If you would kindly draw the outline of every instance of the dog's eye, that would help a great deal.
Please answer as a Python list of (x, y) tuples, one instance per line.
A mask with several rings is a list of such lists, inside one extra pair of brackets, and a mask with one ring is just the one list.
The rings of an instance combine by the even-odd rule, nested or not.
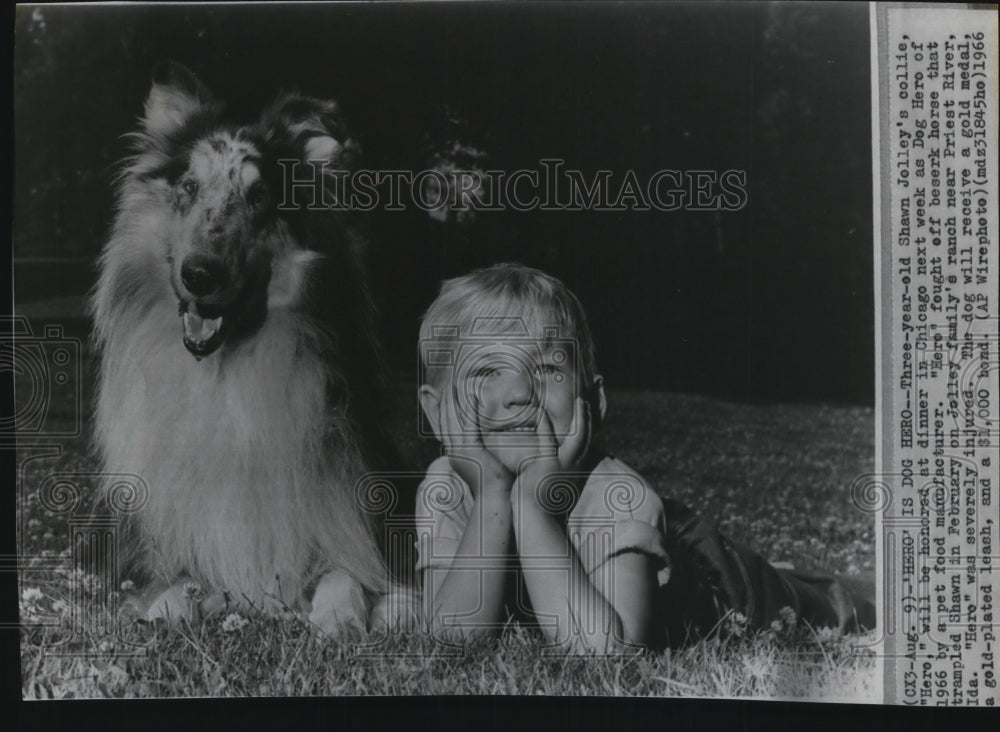
[(189, 179), (184, 181), (182, 185), (183, 189), (188, 195), (192, 196), (196, 195), (199, 189), (199, 185), (196, 180)]
[(262, 185), (256, 185), (251, 187), (246, 194), (246, 200), (249, 206), (253, 208), (257, 208), (264, 204), (267, 197), (267, 193), (265, 189)]

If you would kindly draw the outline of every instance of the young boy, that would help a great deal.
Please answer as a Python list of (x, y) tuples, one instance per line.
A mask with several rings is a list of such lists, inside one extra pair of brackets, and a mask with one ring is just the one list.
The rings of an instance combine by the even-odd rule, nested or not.
[(810, 623), (852, 629), (858, 621), (873, 627), (873, 607), (865, 603), (863, 620), (852, 595), (834, 578), (775, 570), (756, 554), (731, 542), (676, 501), (662, 501), (638, 474), (614, 457), (602, 454), (592, 441), (607, 408), (602, 379), (597, 372), (592, 340), (582, 306), (559, 280), (524, 266), (501, 264), (445, 282), (422, 321), (420, 353), (424, 379), (419, 391), (422, 409), (445, 454), (432, 463), (417, 495), (418, 571), (422, 579), (425, 612), (433, 632), (450, 638), (489, 634), (513, 618), (537, 624), (550, 644), (572, 651), (608, 651), (682, 643), (690, 634), (708, 632), (730, 611), (742, 612), (753, 627), (766, 627), (786, 606)]

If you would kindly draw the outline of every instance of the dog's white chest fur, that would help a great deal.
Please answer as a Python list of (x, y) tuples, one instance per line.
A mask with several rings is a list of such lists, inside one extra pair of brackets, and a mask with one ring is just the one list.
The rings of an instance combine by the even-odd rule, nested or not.
[(229, 592), (257, 597), (276, 592), (297, 594), (314, 550), (311, 533), (321, 529), (304, 520), (308, 504), (321, 511), (331, 487), (323, 482), (349, 478), (332, 471), (320, 448), (325, 427), (324, 376), (320, 363), (311, 363), (296, 346), (296, 330), (277, 320), (267, 323), (253, 341), (234, 353), (227, 351), (197, 362), (184, 348), (179, 337), (164, 337), (165, 314), (157, 314), (135, 331), (125, 352), (135, 356), (105, 375), (103, 389), (115, 392), (102, 400), (106, 463), (141, 476), (150, 487), (150, 503), (138, 515), (147, 536), (155, 566), (164, 573), (185, 572)]

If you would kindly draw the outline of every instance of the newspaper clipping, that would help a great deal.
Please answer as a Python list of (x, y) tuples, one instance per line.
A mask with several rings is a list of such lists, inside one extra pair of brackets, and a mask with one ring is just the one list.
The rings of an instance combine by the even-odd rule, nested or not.
[(13, 300), (0, 333), (0, 364), (15, 393), (0, 419), (0, 450), (16, 464), (16, 525), (1, 566), (17, 582), (18, 612), (0, 623), (19, 643), (23, 700), (79, 698), (507, 695), (740, 698), (919, 706), (995, 706), (1000, 700), (1000, 172), (997, 5), (982, 4), (731, 2), (581, 3), (386, 3), (19, 5), (15, 22)]
[(998, 336), (997, 18), (988, 10), (890, 5), (873, 7), (877, 70), (873, 65), (876, 160), (876, 262), (880, 285), (879, 449), (878, 472), (870, 486), (880, 513), (885, 660), (885, 702), (912, 705), (994, 705), (997, 701), (997, 631), (998, 493), (1000, 429), (997, 407), (1000, 343)]

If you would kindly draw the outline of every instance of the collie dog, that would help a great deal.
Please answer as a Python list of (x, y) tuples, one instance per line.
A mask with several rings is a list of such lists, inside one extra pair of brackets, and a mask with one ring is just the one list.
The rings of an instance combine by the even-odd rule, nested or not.
[(360, 153), (335, 102), (286, 93), (249, 125), (225, 122), (223, 107), (190, 71), (174, 63), (157, 67), (138, 132), (131, 134), (135, 152), (123, 164), (113, 230), (99, 262), (100, 277), (91, 301), (100, 366), (95, 435), (103, 471), (138, 475), (150, 489), (147, 503), (135, 514), (127, 546), (151, 583), (135, 602), (148, 617), (187, 615), (200, 609), (232, 606), (300, 609), (328, 632), (364, 621), (372, 600), (387, 584), (376, 523), (359, 507), (354, 487), (387, 447), (376, 402), (381, 387), (371, 305), (362, 264), (363, 228), (330, 202), (335, 189), (301, 184), (324, 171), (352, 169)]

